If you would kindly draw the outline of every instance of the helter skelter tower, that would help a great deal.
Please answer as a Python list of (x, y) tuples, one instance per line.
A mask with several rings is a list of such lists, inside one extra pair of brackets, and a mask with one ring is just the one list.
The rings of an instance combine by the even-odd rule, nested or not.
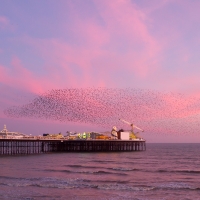
[(5, 135), (6, 135), (7, 138), (8, 132), (8, 131), (6, 127), (6, 125), (4, 125), (4, 129), (0, 132)]

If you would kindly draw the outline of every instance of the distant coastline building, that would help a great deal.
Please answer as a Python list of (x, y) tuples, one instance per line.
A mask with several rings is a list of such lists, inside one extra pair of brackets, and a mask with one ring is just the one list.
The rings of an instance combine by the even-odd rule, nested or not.
[(15, 139), (19, 139), (25, 137), (26, 137), (26, 135), (18, 132), (11, 132), (7, 130), (6, 125), (4, 125), (4, 127), (2, 131), (0, 131), (0, 138), (13, 139), (11, 138)]

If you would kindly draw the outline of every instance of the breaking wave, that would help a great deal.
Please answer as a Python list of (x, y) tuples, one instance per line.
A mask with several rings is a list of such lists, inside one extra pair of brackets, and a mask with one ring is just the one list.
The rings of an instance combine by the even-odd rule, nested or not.
[[(62, 179), (49, 177), (43, 178), (20, 178), (16, 181), (17, 178), (11, 178), (7, 179), (7, 177), (1, 177), (0, 185), (12, 187), (27, 187), (31, 186), (34, 187), (51, 188), (70, 189), (75, 188), (73, 189), (80, 188), (91, 188), (103, 190), (132, 191), (142, 191), (163, 190), (200, 190), (200, 187), (193, 186), (187, 183), (181, 182), (172, 182), (157, 184), (136, 185), (132, 184), (127, 181), (110, 181), (112, 180), (104, 181), (106, 180), (102, 181), (101, 180), (97, 181), (93, 181), (86, 179), (73, 178), (67, 179)], [(104, 172), (98, 171), (100, 172), (95, 172), (98, 173), (106, 173)]]

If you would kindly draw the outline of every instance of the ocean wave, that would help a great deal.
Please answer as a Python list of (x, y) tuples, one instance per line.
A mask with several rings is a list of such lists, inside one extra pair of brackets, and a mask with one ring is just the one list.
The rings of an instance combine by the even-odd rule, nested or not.
[(122, 175), (128, 175), (124, 173), (116, 173), (105, 171), (99, 170), (101, 171), (96, 171), (92, 173), (95, 174), (109, 174)]
[(139, 169), (131, 168), (119, 168), (121, 167), (117, 168), (118, 167), (114, 168), (107, 168), (107, 169), (119, 171), (139, 171)]
[(84, 166), (80, 165), (74, 165), (76, 164), (72, 165), (64, 165), (68, 167), (78, 168), (82, 168)]
[[(116, 181), (106, 181), (106, 183), (102, 181), (93, 182), (93, 181), (85, 179), (77, 179), (79, 178), (73, 179), (61, 179), (48, 177), (46, 178), (26, 179), (19, 179), (17, 182), (16, 180), (4, 182), (4, 186), (17, 187), (26, 187), (31, 186), (35, 187), (48, 188), (52, 188), (69, 189), (78, 188), (76, 189), (87, 188), (91, 188), (103, 190), (128, 190), (133, 191), (150, 190), (153, 188), (151, 187), (140, 187), (130, 186), (129, 187), (128, 182), (120, 181), (116, 183)], [(104, 171), (98, 171), (97, 174), (100, 174), (105, 173)]]
[(192, 173), (199, 174), (200, 172), (199, 170), (176, 170), (175, 172), (188, 173)]
[(60, 179), (56, 178), (46, 177), (47, 178), (43, 178), (31, 179), (21, 178), (16, 181), (15, 178), (13, 181), (9, 180), (10, 181), (5, 181), (2, 183), (0, 183), (0, 185), (8, 186), (13, 187), (22, 187), (33, 186), (37, 187), (54, 188), (75, 188), (84, 187), (88, 187), (89, 180), (76, 178), (77, 179)]
[(95, 175), (100, 174), (104, 175), (102, 174), (107, 174), (114, 175), (112, 174), (117, 175), (128, 175), (125, 173), (120, 173), (108, 171), (100, 170), (93, 171), (91, 170), (84, 170), (84, 169), (79, 171), (75, 170), (67, 170), (65, 169), (61, 170), (47, 169), (44, 171), (53, 172), (57, 172), (66, 173), (70, 173), (85, 174), (93, 174)]
[[(111, 168), (112, 167), (108, 168), (104, 167), (101, 166), (101, 168), (111, 170), (120, 171), (139, 171), (139, 169), (131, 168), (126, 168), (118, 167), (120, 168), (115, 167)], [(92, 166), (78, 165), (65, 165), (66, 167), (77, 168), (96, 169), (100, 168), (99, 166)]]
[(75, 171), (70, 170), (62, 169), (64, 170), (51, 169), (45, 169), (46, 172), (60, 172), (69, 173), (73, 173)]
[(92, 168), (96, 169), (94, 168), (100, 168), (96, 166), (92, 166), (80, 165), (65, 165), (65, 167), (78, 168), (87, 168), (94, 169)]
[(186, 183), (177, 183), (174, 182), (170, 183), (165, 183), (157, 185), (142, 185), (134, 186), (126, 183), (118, 184), (120, 183), (112, 184), (105, 184), (98, 186), (98, 189), (113, 190), (118, 190), (123, 191), (121, 190), (134, 191), (145, 191), (162, 190), (185, 190), (192, 191), (196, 190), (199, 191), (200, 189), (200, 187), (193, 186)]
[(0, 180), (3, 179), (19, 179), (16, 177), (4, 176), (0, 176)]
[[(0, 182), (0, 185), (11, 187), (31, 187), (29, 186), (35, 187), (48, 188), (69, 189), (80, 189), (87, 188), (103, 190), (129, 191), (143, 191), (164, 190), (192, 190), (192, 191), (196, 190), (200, 191), (200, 187), (198, 187), (194, 185), (182, 182), (173, 182), (163, 183), (147, 184), (139, 185), (133, 184), (128, 181), (102, 180), (96, 180), (94, 181), (86, 179), (75, 178), (63, 179), (51, 177), (45, 177), (43, 178), (31, 178), (29, 179), (25, 178), (21, 178), (16, 181), (16, 179), (10, 180), (5, 180), (2, 182)], [(105, 173), (104, 171), (100, 171), (97, 173)]]
[(87, 180), (81, 179), (72, 179), (64, 180), (53, 178), (41, 178), (40, 180), (36, 181), (28, 180), (24, 180), (26, 179), (16, 182), (10, 182), (4, 183), (4, 186), (17, 187), (28, 187), (33, 186), (31, 187), (49, 188), (68, 189), (80, 189), (87, 188), (103, 190), (110, 190), (123, 191), (121, 190), (128, 191), (145, 191), (154, 189), (154, 187), (144, 186), (131, 186), (126, 183), (118, 182), (119, 183), (106, 181), (106, 183), (99, 181), (101, 182), (92, 182)]
[(40, 179), (41, 178), (26, 178), (16, 177), (4, 176), (0, 176), (0, 184), (3, 185), (4, 183), (4, 181), (20, 181), (27, 180), (36, 181)]
[(200, 190), (200, 188), (195, 186), (193, 186), (187, 183), (181, 182), (172, 182), (168, 183), (163, 183), (156, 186), (155, 185), (155, 189), (170, 190)]
[(160, 169), (158, 170), (157, 171), (157, 172), (162, 173), (181, 173), (196, 174), (200, 174), (200, 171), (198, 170), (170, 170), (164, 169)]
[(110, 163), (116, 163), (116, 161), (106, 160), (91, 160), (91, 162), (103, 163), (107, 163), (105, 164)]
[(106, 184), (100, 185), (99, 184), (98, 189), (105, 190), (109, 190), (124, 191), (134, 191), (132, 192), (139, 191), (148, 191), (153, 190), (156, 188), (152, 186), (133, 186), (125, 184), (121, 184), (115, 183), (117, 184)]
[[(76, 169), (49, 169), (45, 169), (46, 172), (54, 172), (69, 173), (73, 173), (92, 174), (108, 174), (123, 175), (127, 175), (126, 173), (134, 171), (146, 173), (171, 173), (169, 174), (175, 173), (194, 174), (200, 174), (200, 170), (184, 170), (186, 169), (180, 170), (161, 169), (144, 169), (134, 168), (116, 167), (101, 167), (78, 165), (74, 165), (76, 166), (75, 168), (73, 164), (69, 166), (71, 167)], [(0, 178), (9, 178), (7, 179), (11, 178), (9, 177), (0, 176)], [(88, 169), (94, 169), (92, 170), (86, 170)], [(99, 171), (98, 169), (102, 168)], [(95, 168), (96, 170), (94, 170)], [(121, 173), (118, 173), (119, 172)]]

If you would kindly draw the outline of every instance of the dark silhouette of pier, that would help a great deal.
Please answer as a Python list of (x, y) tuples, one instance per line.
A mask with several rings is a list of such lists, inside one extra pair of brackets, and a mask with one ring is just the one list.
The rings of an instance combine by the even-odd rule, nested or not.
[(15, 155), (38, 154), (52, 152), (117, 152), (140, 151), (145, 151), (146, 149), (146, 145), (145, 141), (121, 140), (79, 140), (45, 139), (0, 139), (0, 155)]

